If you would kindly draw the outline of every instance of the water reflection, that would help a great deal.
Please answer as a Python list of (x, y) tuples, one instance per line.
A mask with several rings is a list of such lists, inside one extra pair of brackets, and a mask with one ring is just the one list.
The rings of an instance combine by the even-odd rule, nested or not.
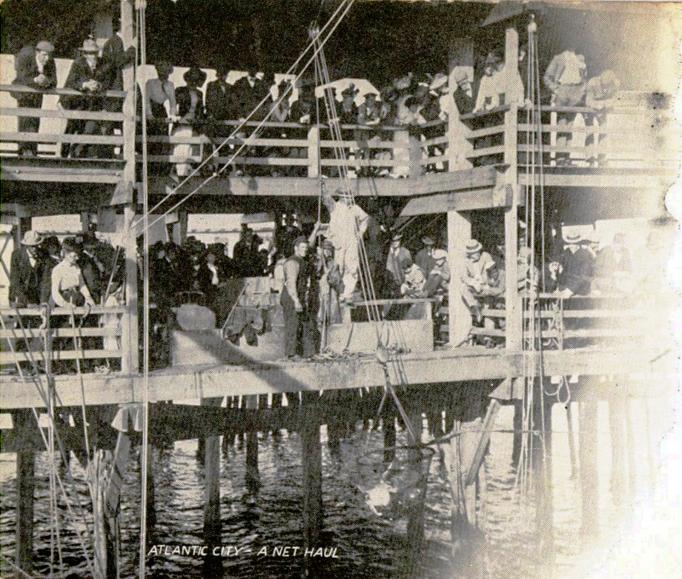
[[(551, 512), (547, 518), (538, 518), (536, 496), (520, 493), (513, 461), (514, 436), (510, 431), (493, 433), (482, 468), (485, 484), (481, 486), (476, 504), (478, 528), (452, 545), (452, 501), (441, 453), (436, 452), (430, 463), (423, 516), (424, 530), (423, 557), (416, 575), (427, 578), (460, 577), (544, 577), (565, 575), (598, 539), (606, 540), (627, 518), (634, 492), (649, 488), (652, 474), (648, 455), (653, 443), (642, 435), (647, 418), (642, 404), (629, 402), (633, 433), (631, 459), (611, 450), (611, 436), (617, 430), (609, 421), (608, 403), (595, 404), (596, 437), (593, 460), (600, 472), (593, 482), (590, 528), (586, 528), (582, 498), (586, 488), (580, 477), (572, 477), (567, 415), (563, 406), (555, 405), (553, 411)], [(259, 549), (303, 545), (301, 441), (299, 433), (284, 431), (258, 434), (258, 485), (246, 484), (253, 475), (246, 463), (246, 442), (228, 435), (221, 447), (220, 495), (220, 545), (241, 549), (224, 551), (221, 557), (210, 559), (172, 554), (148, 558), (149, 577), (294, 577), (305, 573), (303, 557), (258, 556)], [(357, 456), (376, 450), (381, 461), (385, 435), (378, 429), (363, 430), (359, 421), (355, 433), (336, 433), (330, 449), (325, 427), (322, 431), (324, 527), (320, 546), (335, 547), (338, 558), (321, 558), (317, 572), (326, 577), (396, 577), (405, 575), (408, 530), (405, 518), (393, 520), (375, 515), (367, 505), (365, 494), (358, 487)], [(197, 458), (198, 441), (181, 441), (153, 452), (155, 488), (156, 525), (149, 531), (150, 545), (204, 545), (204, 468)], [(125, 481), (121, 506), (122, 576), (136, 575), (139, 530), (139, 461), (134, 448)], [(36, 488), (35, 571), (43, 575), (49, 573), (48, 482), (45, 456), (38, 455)], [(4, 557), (12, 559), (14, 544), (14, 455), (3, 454), (0, 484), (0, 546)], [(75, 576), (87, 577), (75, 533), (67, 527), (62, 538), (65, 563)], [(539, 545), (539, 533), (551, 521), (552, 558), (548, 559)], [(502, 407), (496, 426), (503, 430), (513, 428), (513, 407)], [(71, 460), (78, 491), (84, 504), (88, 493), (79, 464)], [(585, 441), (575, 404), (571, 415), (577, 444)], [(626, 474), (612, 474), (613, 460), (632, 465)], [(398, 426), (397, 445), (406, 444), (406, 433)], [(581, 541), (581, 529), (593, 538)], [(624, 495), (623, 486), (632, 491)]]

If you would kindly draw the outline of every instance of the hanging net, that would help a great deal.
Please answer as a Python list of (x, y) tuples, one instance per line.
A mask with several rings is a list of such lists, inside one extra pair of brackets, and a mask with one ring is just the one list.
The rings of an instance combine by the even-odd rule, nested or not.
[[(405, 517), (415, 510), (422, 507), (425, 501), (430, 464), (435, 452), (432, 448), (420, 446), (397, 446), (374, 450), (358, 457), (357, 461), (358, 467), (356, 485), (364, 495), (368, 508), (375, 514), (392, 520)], [(386, 461), (386, 454), (392, 455), (392, 460)]]

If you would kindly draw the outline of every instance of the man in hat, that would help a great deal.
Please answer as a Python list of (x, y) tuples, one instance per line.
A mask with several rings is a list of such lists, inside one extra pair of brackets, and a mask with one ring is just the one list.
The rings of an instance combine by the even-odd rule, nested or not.
[(340, 103), (337, 103), (337, 114), (340, 124), (357, 124), (358, 120), (358, 108), (355, 103), (355, 99), (359, 91), (352, 82), (341, 92), (342, 99)]
[(419, 251), (418, 251), (415, 257), (415, 262), (423, 271), (427, 277), (435, 265), (435, 262), (433, 257), (435, 241), (430, 236), (426, 235), (421, 238), (423, 248)]
[(480, 298), (484, 297), (487, 284), (488, 274), (488, 270), (496, 264), (488, 252), (483, 251), (481, 243), (474, 239), (470, 239), (465, 245), (465, 251), (466, 257), (464, 270), (461, 276), (461, 283), (460, 290), (464, 302), (471, 311), (473, 319), (479, 324), (482, 319)]
[(293, 253), (284, 265), (284, 285), (280, 300), (283, 310), (285, 333), (285, 354), (288, 359), (299, 360), (301, 354), (305, 357), (310, 357), (315, 353), (314, 314), (310, 307), (314, 292), (312, 268), (308, 259), (308, 238), (301, 236), (294, 241)]
[(427, 276), (426, 283), (423, 291), (424, 297), (442, 297), (447, 294), (449, 285), (450, 273), (448, 263), (448, 255), (446, 251), (441, 249), (434, 249), (432, 256), (434, 264)]
[[(216, 80), (209, 82), (206, 91), (206, 113), (209, 118), (214, 121), (227, 121), (236, 118), (233, 88), (227, 81), (227, 77), (230, 71), (229, 65), (221, 61), (216, 68)], [(216, 134), (220, 135), (222, 133), (218, 132)]]
[(401, 287), (404, 282), (404, 276), (402, 264), (408, 261), (412, 263), (412, 257), (408, 249), (402, 246), (402, 234), (396, 232), (391, 238), (390, 245), (385, 268), (389, 275), (386, 276), (386, 285), (385, 292), (387, 297), (399, 297)]
[(400, 293), (401, 297), (414, 298), (422, 297), (426, 280), (424, 272), (418, 265), (410, 260), (404, 259), (402, 263), (403, 282), (400, 288)]
[[(104, 107), (104, 101), (102, 97), (97, 95), (108, 88), (110, 77), (109, 71), (99, 57), (99, 47), (92, 37), (85, 39), (80, 50), (80, 55), (73, 61), (64, 87), (81, 92), (83, 96), (62, 95), (60, 102), (65, 109), (87, 111), (102, 111)], [(86, 135), (105, 134), (107, 129), (106, 124), (93, 120), (68, 119), (64, 134), (82, 134)], [(62, 156), (83, 157), (93, 158), (98, 157), (99, 146), (93, 145), (73, 144), (63, 143), (62, 148)]]
[[(16, 77), (11, 84), (26, 86), (40, 90), (54, 88), (57, 82), (55, 62), (52, 56), (55, 48), (50, 42), (43, 40), (36, 44), (35, 48), (29, 46), (22, 48), (15, 58)], [(18, 107), (27, 108), (42, 108), (43, 93), (26, 93), (12, 92), (12, 96), (17, 100)], [(18, 117), (18, 132), (39, 132), (40, 117), (23, 117)], [(18, 155), (36, 156), (37, 152), (37, 143), (20, 142)]]
[[(242, 119), (247, 117), (253, 112), (256, 107), (266, 96), (270, 88), (266, 83), (257, 76), (258, 72), (258, 68), (253, 65), (248, 67), (246, 76), (240, 78), (234, 83), (233, 88), (238, 110), (239, 118)], [(262, 120), (267, 110), (264, 104), (254, 114), (251, 118), (254, 120)]]
[(344, 291), (340, 298), (340, 302), (351, 301), (358, 282), (360, 265), (359, 254), (359, 247), (368, 225), (368, 215), (362, 208), (355, 204), (352, 197), (348, 192), (337, 189), (332, 196), (325, 191), (323, 195), (323, 201), (330, 214), (327, 237), (334, 245), (336, 259), (343, 279)]
[[(369, 127), (374, 127), (378, 126), (381, 120), (381, 112), (382, 108), (377, 98), (377, 92), (371, 91), (364, 95), (365, 100), (358, 108), (357, 121), (359, 125), (363, 125)], [(369, 160), (372, 158), (371, 150), (368, 143), (380, 140), (379, 131), (370, 129), (356, 130), (355, 137), (359, 144), (358, 155), (359, 158)], [(376, 169), (368, 167), (360, 167), (357, 172), (358, 176), (365, 175), (372, 175), (376, 173)]]
[(318, 322), (325, 328), (332, 323), (337, 323), (341, 321), (339, 297), (343, 292), (343, 284), (342, 277), (339, 266), (335, 259), (335, 249), (333, 243), (326, 238), (322, 243), (316, 262), (316, 274), (318, 279), (319, 293), (319, 310), (317, 316)]
[(517, 260), (517, 275), (518, 291), (524, 295), (535, 294), (537, 291), (539, 283), (539, 269), (534, 264), (531, 269), (531, 261), (532, 253), (529, 247), (522, 247), (518, 249)]
[(588, 250), (581, 246), (582, 238), (579, 233), (567, 233), (564, 237), (564, 248), (558, 260), (549, 264), (550, 278), (556, 282), (556, 291), (564, 298), (568, 298), (574, 295), (585, 295), (589, 293), (594, 272), (594, 259)]
[(12, 252), (10, 263), (9, 290), (9, 301), (15, 307), (24, 307), (41, 303), (41, 288), (45, 271), (45, 257), (41, 247), (42, 237), (38, 232), (30, 230), (25, 232), (21, 242), (21, 246)]

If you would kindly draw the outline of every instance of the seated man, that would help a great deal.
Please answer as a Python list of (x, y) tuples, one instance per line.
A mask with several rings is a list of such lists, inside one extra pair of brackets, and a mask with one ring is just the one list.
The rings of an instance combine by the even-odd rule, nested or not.
[(423, 270), (416, 264), (409, 260), (405, 259), (402, 263), (403, 276), (404, 280), (400, 289), (402, 297), (411, 298), (417, 298), (422, 297), (424, 288), (426, 281)]
[(482, 320), (480, 298), (485, 296), (484, 290), (487, 285), (488, 270), (496, 265), (489, 253), (483, 251), (482, 246), (477, 240), (471, 239), (466, 243), (465, 248), (466, 256), (465, 271), (461, 278), (461, 294), (464, 301), (470, 310), (473, 318), (476, 323), (480, 323)]
[(437, 297), (441, 298), (447, 294), (449, 287), (450, 273), (449, 268), (447, 263), (448, 255), (446, 251), (441, 249), (437, 249), (433, 251), (432, 257), (434, 264), (427, 277), (423, 292), (424, 298)]
[(593, 275), (594, 266), (592, 254), (586, 249), (580, 246), (581, 240), (580, 234), (567, 234), (564, 239), (564, 249), (558, 260), (549, 264), (549, 270), (551, 279), (556, 282), (556, 290), (560, 297), (568, 298), (574, 295), (585, 295), (589, 293)]

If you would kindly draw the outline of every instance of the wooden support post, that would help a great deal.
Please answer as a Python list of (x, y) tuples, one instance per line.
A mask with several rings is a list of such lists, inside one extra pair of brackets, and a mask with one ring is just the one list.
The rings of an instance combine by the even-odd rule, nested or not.
[(454, 348), (465, 342), (468, 338), (472, 323), (469, 309), (463, 301), (461, 295), (461, 278), (466, 268), (464, 248), (466, 241), (471, 238), (471, 223), (467, 215), (462, 212), (451, 210), (447, 215), (448, 260), (451, 275), (449, 287), (449, 345)]
[(122, 372), (127, 373), (137, 373), (139, 369), (139, 339), (138, 316), (138, 287), (137, 248), (135, 231), (131, 226), (135, 216), (135, 210), (133, 205), (129, 205), (124, 208), (123, 236), (126, 265), (126, 311), (122, 319)]
[(320, 409), (318, 392), (304, 392), (302, 401), (303, 417), (301, 425), (304, 500), (303, 505), (304, 535), (304, 548), (313, 548), (319, 544), (323, 520), (322, 487), (322, 467), (320, 433)]
[[(448, 172), (472, 168), (472, 164), (467, 157), (473, 149), (473, 143), (466, 138), (470, 130), (468, 126), (461, 122), (452, 96), (457, 88), (456, 78), (462, 73), (466, 74), (473, 86), (474, 74), (474, 51), (473, 40), (466, 38), (457, 38), (452, 40), (449, 51), (448, 58), (449, 63), (448, 67), (449, 77), (448, 84), (450, 97), (450, 101), (453, 105), (448, 117), (448, 148), (447, 152)], [(472, 88), (472, 96), (475, 96)]]
[[(256, 492), (260, 486), (260, 482), (258, 462), (259, 458), (258, 437), (258, 432), (250, 428), (246, 434), (246, 485), (252, 492)], [(258, 407), (258, 396), (255, 395), (245, 396), (245, 406), (247, 413), (247, 426), (252, 414)]]
[[(506, 282), (505, 298), (506, 320), (506, 349), (513, 351), (522, 350), (522, 311), (515, 272), (517, 271), (518, 239), (518, 216), (519, 194), (517, 168), (517, 159), (518, 145), (517, 141), (518, 107), (516, 103), (512, 103), (505, 114), (504, 143), (504, 159), (505, 169), (498, 177), (498, 187), (512, 188), (511, 204), (505, 208), (505, 260)], [(518, 32), (513, 26), (505, 30), (505, 69), (507, 93), (506, 102), (511, 102), (511, 92), (514, 86), (514, 80), (518, 67)]]
[(598, 489), (599, 485), (597, 452), (598, 444), (597, 419), (597, 402), (593, 400), (587, 400), (579, 403), (579, 452), (582, 505), (582, 515), (581, 534), (586, 539), (598, 534), (598, 516), (599, 496)]
[(180, 209), (175, 215), (176, 218), (172, 221), (172, 241), (180, 246), (184, 242), (187, 236), (188, 226), (188, 212)]
[[(16, 498), (16, 550), (15, 562), (16, 566), (26, 573), (32, 576), (34, 500), (35, 474), (35, 454), (31, 443), (26, 443), (26, 445), (19, 449), (16, 454), (17, 483)], [(30, 414), (29, 410), (22, 410), (14, 413), (14, 428), (18, 431), (25, 431), (29, 428)], [(25, 576), (17, 572), (17, 577)]]
[(514, 411), (513, 420), (513, 432), (512, 460), (512, 465), (518, 467), (521, 454), (522, 443), (524, 435), (523, 430), (523, 402), (520, 400), (513, 400)]
[(319, 169), (320, 153), (319, 149), (320, 135), (320, 130), (318, 126), (314, 125), (309, 128), (307, 137), (308, 143), (308, 177), (313, 178), (319, 178)]
[[(215, 565), (221, 566), (220, 558), (210, 556), (213, 546), (220, 545), (221, 539), (220, 487), (220, 437), (215, 434), (206, 438), (204, 450), (205, 495), (204, 506), (204, 544), (209, 545), (209, 554), (204, 563), (214, 571)], [(201, 405), (220, 407), (223, 398), (217, 398), (203, 401)]]
[[(421, 558), (421, 554), (424, 536), (424, 500), (416, 506), (410, 513), (407, 524), (407, 542), (409, 546), (407, 570), (407, 577), (415, 577)], [(408, 444), (417, 446), (421, 444), (423, 424), (421, 407), (417, 399), (413, 399), (406, 409), (412, 430), (411, 434), (408, 429)], [(408, 457), (410, 464), (409, 468), (413, 468), (418, 476), (422, 476), (422, 451), (418, 449), (408, 451)]]
[(617, 501), (624, 496), (625, 487), (625, 482), (626, 462), (625, 447), (626, 441), (624, 416), (625, 412), (625, 401), (623, 397), (618, 395), (613, 395), (608, 403), (609, 417), (609, 426), (611, 442), (611, 477), (610, 486), (612, 498)]
[(540, 432), (535, 438), (533, 449), (534, 454), (533, 458), (537, 501), (536, 522), (541, 558), (548, 572), (552, 566), (554, 549), (553, 534), (554, 520), (552, 486), (552, 414), (553, 400), (543, 395), (543, 385), (542, 380), (538, 379), (535, 384), (533, 416), (533, 429)]

